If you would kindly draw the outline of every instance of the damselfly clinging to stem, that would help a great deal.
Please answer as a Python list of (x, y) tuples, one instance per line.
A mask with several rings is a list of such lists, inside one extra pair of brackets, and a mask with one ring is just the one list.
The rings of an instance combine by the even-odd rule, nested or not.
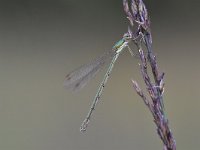
[(92, 114), (99, 100), (102, 93), (104, 87), (109, 77), (115, 63), (121, 52), (127, 47), (132, 56), (133, 54), (133, 53), (129, 47), (128, 44), (131, 39), (132, 39), (131, 34), (127, 33), (126, 33), (121, 40), (118, 41), (113, 47), (113, 48), (101, 56), (97, 58), (90, 63), (82, 66), (68, 74), (65, 79), (64, 82), (64, 86), (65, 88), (69, 88), (73, 90), (77, 90), (83, 87), (87, 84), (89, 80), (93, 78), (95, 75), (102, 67), (105, 63), (110, 61), (110, 64), (104, 77), (102, 82), (101, 83), (94, 99), (92, 103), (89, 111), (83, 123), (80, 128), (81, 133), (82, 132), (86, 131), (87, 126), (90, 120)]

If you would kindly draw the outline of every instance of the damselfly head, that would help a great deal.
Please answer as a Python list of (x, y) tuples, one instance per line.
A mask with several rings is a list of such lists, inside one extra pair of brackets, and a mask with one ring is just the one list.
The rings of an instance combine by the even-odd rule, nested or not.
[(132, 37), (130, 33), (128, 32), (123, 35), (123, 39), (126, 41), (130, 40)]

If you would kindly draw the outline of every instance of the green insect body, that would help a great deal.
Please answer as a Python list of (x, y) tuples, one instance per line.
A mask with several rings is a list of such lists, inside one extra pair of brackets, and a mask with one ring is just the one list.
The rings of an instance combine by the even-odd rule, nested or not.
[(119, 40), (113, 47), (113, 49), (116, 49), (114, 50), (118, 49), (124, 44), (125, 40), (123, 39)]

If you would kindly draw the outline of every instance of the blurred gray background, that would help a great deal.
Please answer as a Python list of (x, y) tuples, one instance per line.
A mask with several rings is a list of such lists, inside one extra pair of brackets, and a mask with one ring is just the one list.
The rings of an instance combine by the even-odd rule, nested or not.
[[(74, 93), (63, 88), (63, 81), (66, 74), (83, 64), (87, 63), (113, 46), (116, 41), (120, 39), (127, 30), (128, 22), (122, 8), (122, 0), (23, 0), (0, 0), (0, 123), (0, 150), (7, 150), (129, 150), (135, 149), (146, 150), (162, 149), (162, 144), (156, 133), (156, 129), (151, 115), (141, 99), (132, 88), (131, 79), (137, 80), (143, 86), (141, 78), (137, 59), (133, 59), (126, 50), (120, 57), (109, 80), (87, 132), (83, 134), (79, 132), (79, 128), (88, 110), (105, 70), (101, 71), (81, 92)], [(145, 0), (151, 18), (154, 50), (157, 56), (160, 69), (166, 73), (165, 80), (166, 85), (164, 97), (166, 110), (170, 125), (177, 142), (177, 149), (184, 150), (199, 150), (200, 133), (199, 129), (200, 123), (199, 115), (200, 111), (200, 70), (199, 29), (200, 23), (199, 18), (200, 12), (198, 11), (200, 4), (198, 0), (175, 0), (162, 1), (158, 0), (150, 1)]]

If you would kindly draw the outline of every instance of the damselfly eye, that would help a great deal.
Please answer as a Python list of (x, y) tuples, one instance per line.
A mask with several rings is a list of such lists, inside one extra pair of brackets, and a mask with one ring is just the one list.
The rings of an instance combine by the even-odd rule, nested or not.
[(131, 37), (129, 33), (125, 33), (123, 36), (123, 37), (125, 40), (129, 40)]

